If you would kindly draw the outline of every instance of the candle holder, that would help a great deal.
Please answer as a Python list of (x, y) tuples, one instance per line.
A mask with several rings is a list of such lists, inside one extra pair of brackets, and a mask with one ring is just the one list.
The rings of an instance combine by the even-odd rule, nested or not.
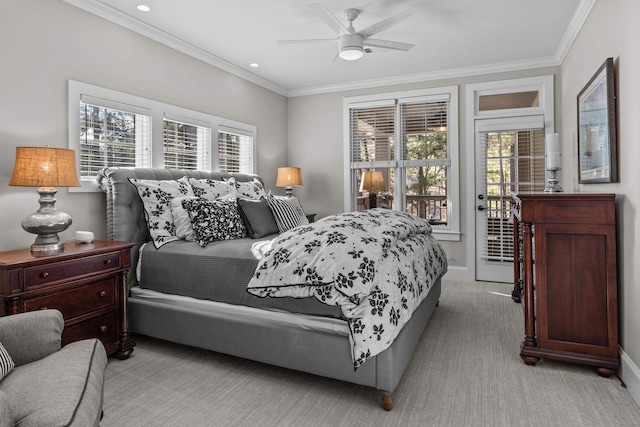
[(549, 171), (549, 178), (544, 191), (546, 193), (562, 192), (563, 190), (559, 184), (559, 180), (557, 178), (557, 172), (561, 167), (559, 134), (554, 133), (552, 134), (547, 134), (545, 140), (545, 158), (546, 170)]
[(552, 169), (554, 170), (549, 170), (550, 174), (550, 176), (546, 185), (545, 188), (544, 192), (547, 193), (563, 192), (563, 188), (559, 185), (559, 181), (557, 178), (557, 169)]

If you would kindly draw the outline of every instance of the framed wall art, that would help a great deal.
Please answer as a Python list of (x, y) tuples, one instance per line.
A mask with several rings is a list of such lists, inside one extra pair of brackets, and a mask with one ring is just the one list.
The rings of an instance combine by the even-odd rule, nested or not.
[(579, 184), (617, 182), (617, 152), (615, 90), (613, 58), (608, 58), (577, 96), (578, 111), (578, 162)]

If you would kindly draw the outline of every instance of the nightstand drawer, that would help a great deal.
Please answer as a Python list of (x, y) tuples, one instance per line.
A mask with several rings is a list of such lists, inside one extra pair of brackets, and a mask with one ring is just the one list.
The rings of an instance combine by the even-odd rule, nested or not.
[(30, 289), (58, 281), (63, 280), (67, 281), (72, 280), (76, 277), (83, 276), (89, 274), (98, 274), (101, 272), (120, 268), (120, 254), (117, 252), (106, 254), (86, 257), (79, 259), (55, 263), (51, 263), (46, 265), (27, 268), (25, 270), (26, 289)]
[(98, 338), (105, 344), (116, 339), (116, 311), (78, 323), (69, 326), (65, 325), (62, 337), (62, 345), (66, 345), (68, 343), (90, 338)]
[(115, 285), (115, 280), (112, 276), (101, 280), (97, 281), (84, 286), (73, 288), (63, 291), (30, 299), (24, 300), (24, 307), (25, 311), (31, 311), (48, 308), (58, 310), (62, 313), (65, 320), (106, 307), (116, 304)]

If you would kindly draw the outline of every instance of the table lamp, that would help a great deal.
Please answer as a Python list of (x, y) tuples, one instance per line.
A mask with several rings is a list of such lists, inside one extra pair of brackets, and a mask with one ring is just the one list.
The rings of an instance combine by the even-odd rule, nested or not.
[(385, 190), (384, 178), (381, 171), (372, 171), (366, 170), (363, 174), (360, 184), (360, 192), (368, 191), (369, 195), (369, 208), (377, 208), (377, 192)]
[(55, 208), (55, 195), (57, 191), (54, 187), (79, 187), (80, 185), (76, 168), (75, 151), (67, 149), (44, 147), (16, 147), (16, 158), (13, 172), (9, 186), (20, 186), (39, 187), (37, 191), (40, 196), (39, 202), (40, 207), (36, 212), (29, 215), (22, 220), (22, 226), (24, 230), (37, 236), (31, 247), (31, 253), (44, 255), (62, 252), (65, 246), (60, 240), (58, 234), (68, 228), (73, 223), (70, 215)]
[(301, 168), (295, 167), (279, 167), (278, 170), (276, 184), (277, 187), (285, 187), (285, 195), (288, 197), (292, 197), (293, 193), (293, 189), (292, 186), (302, 186)]

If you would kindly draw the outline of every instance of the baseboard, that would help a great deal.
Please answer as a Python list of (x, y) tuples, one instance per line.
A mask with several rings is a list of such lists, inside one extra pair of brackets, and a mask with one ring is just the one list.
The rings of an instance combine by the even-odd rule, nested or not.
[(621, 367), (621, 379), (626, 385), (627, 389), (637, 404), (640, 406), (640, 370), (637, 366), (624, 350), (620, 347)]
[(447, 273), (443, 276), (443, 280), (458, 281), (472, 281), (475, 279), (469, 277), (470, 273), (468, 267), (458, 266), (453, 266), (449, 265), (448, 268)]

